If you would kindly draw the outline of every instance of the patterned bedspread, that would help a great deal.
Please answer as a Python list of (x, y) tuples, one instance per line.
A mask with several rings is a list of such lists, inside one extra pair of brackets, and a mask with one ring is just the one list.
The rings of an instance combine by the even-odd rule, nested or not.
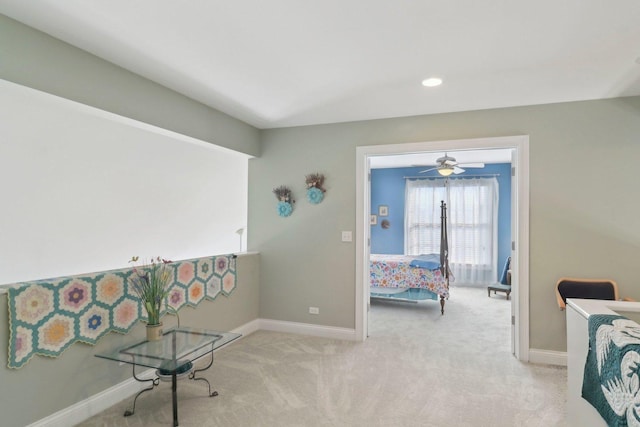
[(445, 279), (439, 269), (431, 270), (427, 269), (410, 267), (411, 260), (415, 257), (403, 255), (384, 255), (370, 254), (370, 287), (397, 288), (417, 288), (426, 289), (445, 298), (449, 298), (449, 290)]

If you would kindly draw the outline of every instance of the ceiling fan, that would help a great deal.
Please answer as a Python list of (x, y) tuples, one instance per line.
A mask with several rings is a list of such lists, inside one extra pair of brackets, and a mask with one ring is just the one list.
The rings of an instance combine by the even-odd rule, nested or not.
[(483, 163), (458, 163), (454, 157), (449, 156), (446, 152), (443, 157), (436, 159), (437, 166), (432, 168), (421, 171), (418, 173), (423, 173), (428, 172), (433, 170), (437, 170), (440, 175), (445, 176), (449, 176), (452, 174), (460, 174), (466, 171), (460, 166), (464, 166), (470, 168), (482, 168), (486, 165)]

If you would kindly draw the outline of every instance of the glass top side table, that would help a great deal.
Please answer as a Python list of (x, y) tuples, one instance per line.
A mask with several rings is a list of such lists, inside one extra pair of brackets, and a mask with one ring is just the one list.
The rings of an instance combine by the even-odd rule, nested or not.
[[(188, 375), (189, 379), (202, 381), (206, 382), (209, 388), (209, 396), (217, 396), (217, 392), (211, 392), (211, 385), (206, 378), (196, 377), (196, 373), (209, 369), (213, 363), (215, 350), (239, 338), (241, 334), (186, 327), (177, 327), (165, 331), (161, 339), (156, 341), (142, 340), (118, 347), (108, 352), (94, 355), (100, 358), (131, 364), (134, 379), (140, 382), (150, 382), (150, 386), (142, 390), (135, 396), (132, 410), (127, 410), (124, 415), (129, 416), (135, 412), (135, 405), (139, 395), (157, 386), (161, 377), (171, 378), (172, 384), (173, 416), (173, 425), (178, 427), (177, 404), (177, 378), (183, 375)], [(140, 366), (157, 369), (155, 377), (150, 379), (141, 379), (136, 374), (136, 366)], [(210, 355), (210, 360), (207, 366), (201, 369), (193, 369), (193, 362), (197, 359), (208, 354)]]

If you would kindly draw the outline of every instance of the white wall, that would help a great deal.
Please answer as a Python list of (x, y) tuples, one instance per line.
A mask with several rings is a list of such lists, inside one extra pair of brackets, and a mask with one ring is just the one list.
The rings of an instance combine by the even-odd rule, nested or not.
[(240, 249), (238, 229), (246, 226), (248, 156), (176, 134), (2, 80), (0, 80), (0, 244), (0, 284), (125, 267), (132, 254), (147, 257), (158, 255), (175, 260), (207, 255), (236, 252)]

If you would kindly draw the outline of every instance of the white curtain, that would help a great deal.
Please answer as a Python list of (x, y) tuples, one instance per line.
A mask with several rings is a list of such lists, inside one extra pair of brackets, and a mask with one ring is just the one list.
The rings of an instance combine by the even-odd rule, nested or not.
[(497, 281), (497, 231), (498, 187), (497, 178), (472, 178), (407, 180), (405, 195), (405, 254), (412, 255), (440, 252), (440, 201), (447, 202), (449, 251), (450, 266), (457, 284), (485, 284)]

